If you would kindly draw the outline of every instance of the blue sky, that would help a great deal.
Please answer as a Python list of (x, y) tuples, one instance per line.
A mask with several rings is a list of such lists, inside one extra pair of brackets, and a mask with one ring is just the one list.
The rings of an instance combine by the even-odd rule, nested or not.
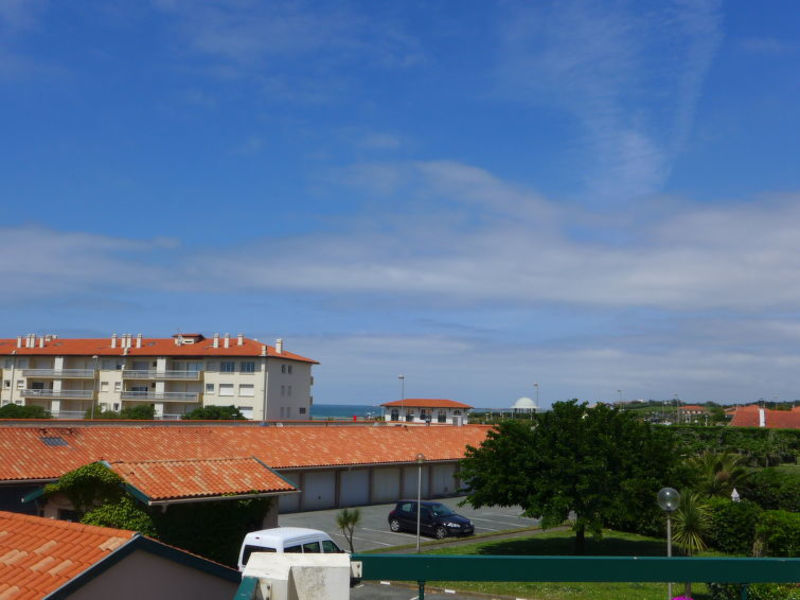
[(181, 331), (244, 333), (263, 340), (285, 339), (286, 349), (316, 358), (316, 403), (379, 403), (400, 397), (398, 374), (405, 374), (406, 396), (452, 398), (483, 407), (507, 406), (539, 385), (541, 405), (575, 396), (588, 401), (679, 396), (684, 402), (800, 399), (800, 13), (793, 2), (433, 2), (90, 1), (0, 0), (0, 195), (2, 199), (0, 329), (4, 338), (30, 332), (102, 337), (113, 332), (165, 336)]

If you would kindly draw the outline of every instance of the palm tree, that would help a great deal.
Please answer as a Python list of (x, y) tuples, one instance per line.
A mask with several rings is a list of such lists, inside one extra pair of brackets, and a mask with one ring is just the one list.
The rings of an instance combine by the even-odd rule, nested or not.
[(729, 496), (734, 488), (740, 485), (749, 476), (751, 471), (746, 465), (747, 456), (728, 452), (722, 453), (717, 453), (710, 451), (705, 452), (689, 461), (695, 472), (697, 478), (695, 487), (696, 491), (706, 496)]
[[(684, 551), (687, 556), (692, 556), (706, 548), (705, 537), (711, 527), (711, 513), (708, 507), (704, 502), (702, 494), (685, 492), (681, 495), (679, 506), (673, 516), (673, 541)], [(691, 598), (691, 582), (686, 582), (685, 595)]]
[(360, 510), (357, 508), (351, 510), (346, 508), (336, 514), (336, 522), (337, 526), (345, 537), (349, 545), (351, 554), (355, 552), (353, 542), (353, 537), (355, 528), (360, 522)]

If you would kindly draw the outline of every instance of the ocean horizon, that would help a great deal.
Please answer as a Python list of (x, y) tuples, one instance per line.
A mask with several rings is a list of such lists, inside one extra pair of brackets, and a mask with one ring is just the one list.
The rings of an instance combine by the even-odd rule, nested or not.
[(311, 419), (346, 419), (351, 420), (354, 416), (360, 419), (365, 419), (374, 418), (382, 414), (382, 408), (377, 405), (339, 404), (315, 404), (311, 406)]

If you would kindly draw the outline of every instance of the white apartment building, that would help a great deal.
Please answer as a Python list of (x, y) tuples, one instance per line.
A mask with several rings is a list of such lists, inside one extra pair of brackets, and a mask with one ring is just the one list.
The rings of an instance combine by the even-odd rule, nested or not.
[(236, 405), (247, 418), (257, 420), (310, 419), (312, 377), (311, 370), (316, 361), (284, 350), (280, 338), (273, 347), (246, 337), (214, 334), (210, 339), (198, 334), (177, 334), (169, 338), (145, 338), (128, 334), (97, 339), (67, 339), (52, 335), (38, 336), (31, 334), (13, 339), (0, 339), (0, 404), (38, 405), (51, 412), (54, 418), (82, 418), (95, 402), (103, 409), (116, 411), (139, 404), (154, 404), (156, 418), (175, 419), (199, 406), (218, 405), (223, 406)]

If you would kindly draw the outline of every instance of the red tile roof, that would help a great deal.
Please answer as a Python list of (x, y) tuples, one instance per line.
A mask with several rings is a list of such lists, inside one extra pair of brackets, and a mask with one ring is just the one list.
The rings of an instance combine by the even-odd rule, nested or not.
[(685, 405), (679, 407), (679, 410), (684, 411), (706, 411), (706, 407), (705, 406), (697, 405)]
[(136, 533), (131, 531), (91, 526), (0, 511), (0, 597), (4, 600), (37, 600), (54, 591), (135, 537)]
[(224, 339), (219, 339), (219, 348), (214, 348), (212, 339), (205, 338), (195, 343), (177, 345), (174, 338), (143, 338), (141, 348), (137, 348), (137, 339), (133, 338), (130, 348), (122, 348), (122, 343), (119, 337), (116, 342), (116, 348), (111, 348), (111, 338), (79, 339), (57, 338), (45, 342), (43, 347), (39, 347), (38, 337), (34, 347), (26, 348), (24, 338), (21, 347), (17, 347), (17, 339), (0, 339), (0, 355), (9, 355), (14, 354), (20, 356), (38, 355), (47, 356), (148, 356), (175, 356), (188, 357), (207, 356), (232, 357), (246, 356), (259, 357), (266, 346), (266, 356), (314, 364), (319, 364), (314, 360), (300, 355), (285, 351), (278, 353), (275, 348), (252, 339), (244, 338), (242, 345), (238, 345), (237, 337), (229, 339), (229, 348), (224, 348)]
[[(0, 480), (56, 479), (66, 472), (98, 460), (130, 462), (161, 460), (183, 461), (201, 459), (238, 458), (256, 458), (269, 467), (282, 470), (333, 465), (363, 465), (412, 462), (417, 453), (422, 452), (431, 461), (462, 459), (467, 445), (479, 446), (490, 426), (468, 425), (460, 427), (364, 426), (296, 426), (274, 427), (248, 426), (172, 426), (149, 422), (141, 425), (59, 426), (57, 421), (49, 421), (46, 426), (0, 426)], [(46, 444), (43, 438), (60, 437), (66, 445)]]
[[(800, 411), (788, 411), (780, 410), (764, 409), (765, 428), (770, 429), (800, 429)], [(742, 427), (760, 427), (760, 422), (759, 407), (755, 405), (744, 406), (738, 407), (730, 423), (731, 426)]]
[(447, 399), (431, 399), (407, 398), (402, 400), (392, 401), (381, 404), (381, 406), (390, 407), (429, 408), (453, 408), (470, 409), (474, 407), (460, 402)]
[(224, 495), (237, 495), (296, 491), (297, 488), (253, 458), (221, 458), (219, 459), (150, 461), (118, 461), (110, 464), (110, 468), (127, 483), (135, 488), (153, 502), (183, 498), (194, 498)]

